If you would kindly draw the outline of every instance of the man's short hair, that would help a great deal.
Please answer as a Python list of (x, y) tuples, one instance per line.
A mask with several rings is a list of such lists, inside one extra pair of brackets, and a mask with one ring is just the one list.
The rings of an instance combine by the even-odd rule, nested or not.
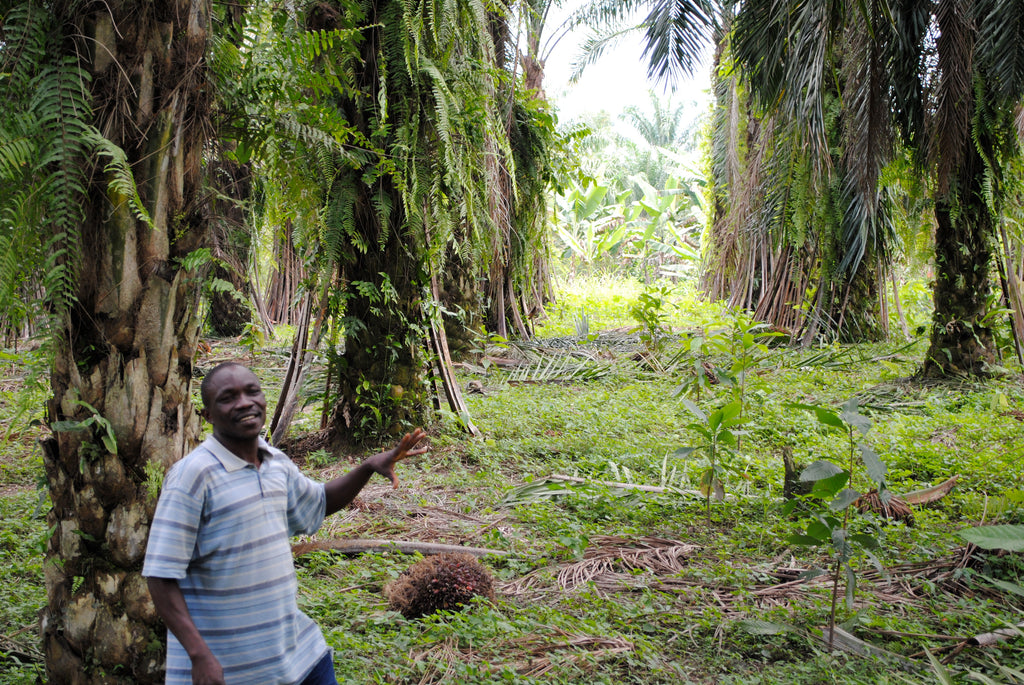
[(245, 365), (234, 361), (228, 361), (220, 364), (215, 367), (204, 376), (200, 386), (200, 394), (202, 403), (204, 408), (208, 406), (209, 400), (210, 387), (215, 376), (221, 371), (231, 367), (241, 367), (249, 370)]

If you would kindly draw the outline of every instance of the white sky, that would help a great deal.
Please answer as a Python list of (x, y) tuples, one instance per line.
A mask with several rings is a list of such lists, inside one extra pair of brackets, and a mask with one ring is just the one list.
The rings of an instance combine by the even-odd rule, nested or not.
[[(652, 111), (649, 93), (652, 89), (663, 99), (666, 94), (664, 87), (647, 80), (647, 66), (642, 57), (642, 32), (637, 32), (621, 40), (615, 49), (606, 51), (600, 60), (588, 67), (579, 83), (568, 85), (572, 62), (578, 52), (578, 46), (585, 36), (588, 29), (581, 27), (567, 36), (555, 47), (545, 65), (544, 88), (549, 101), (554, 103), (561, 123), (568, 123), (584, 114), (604, 110), (611, 114), (621, 133), (629, 135), (633, 129), (617, 118), (625, 106), (634, 105), (647, 112)], [(679, 104), (696, 100), (699, 104), (700, 111), (704, 111), (710, 98), (710, 82), (708, 69), (704, 69), (699, 75), (678, 83), (672, 103)], [(556, 17), (554, 10), (547, 23), (546, 31), (553, 32), (572, 8), (562, 7)], [(577, 6), (578, 0), (568, 0), (566, 5)]]

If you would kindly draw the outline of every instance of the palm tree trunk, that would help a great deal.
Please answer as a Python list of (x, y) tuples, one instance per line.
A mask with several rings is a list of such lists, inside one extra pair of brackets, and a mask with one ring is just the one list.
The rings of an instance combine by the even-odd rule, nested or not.
[(938, 377), (958, 375), (985, 375), (987, 365), (994, 361), (994, 342), (991, 328), (983, 322), (989, 288), (989, 276), (994, 219), (983, 194), (982, 185), (985, 170), (984, 163), (972, 139), (967, 137), (962, 151), (963, 159), (957, 173), (956, 188), (936, 202), (936, 277), (933, 322), (930, 344), (922, 371), (923, 377)]
[(448, 260), (443, 278), (443, 286), (439, 292), (441, 300), (447, 310), (458, 312), (457, 316), (443, 316), (443, 322), (446, 336), (453, 360), (461, 360), (470, 357), (479, 345), (479, 340), (483, 332), (483, 307), (476, 283), (476, 269), (471, 261), (453, 252)]
[[(53, 504), (45, 569), (48, 603), (41, 615), (48, 681), (52, 684), (163, 682), (164, 647), (156, 637), (164, 635), (139, 572), (162, 473), (191, 447), (199, 433), (198, 419), (190, 405), (189, 387), (198, 334), (196, 277), (181, 270), (177, 260), (200, 245), (206, 228), (197, 201), (209, 92), (204, 86), (209, 4), (204, 0), (173, 0), (159, 5), (134, 2), (97, 6), (92, 16), (67, 18), (87, 28), (88, 48), (78, 54), (96, 56), (91, 65), (97, 127), (125, 150), (154, 226), (145, 225), (111, 195), (101, 177), (88, 191), (75, 302), (58, 329), (47, 419), (56, 433), (44, 445), (44, 464)], [(109, 93), (134, 98), (127, 122), (120, 108), (126, 101)]]
[(273, 265), (266, 294), (264, 298), (269, 321), (276, 324), (300, 325), (299, 308), (293, 305), (300, 282), (306, 275), (293, 241), (294, 230), (291, 220), (287, 218), (279, 233), (275, 237), (273, 247)]
[[(339, 447), (352, 440), (361, 441), (386, 435), (399, 435), (412, 425), (419, 425), (428, 418), (430, 404), (423, 372), (421, 299), (423, 290), (419, 265), (412, 263), (392, 229), (390, 238), (382, 251), (369, 250), (345, 270), (349, 280), (349, 295), (345, 312), (345, 349), (337, 369), (338, 397), (333, 411), (332, 440)], [(352, 281), (361, 281), (360, 287), (354, 287)]]

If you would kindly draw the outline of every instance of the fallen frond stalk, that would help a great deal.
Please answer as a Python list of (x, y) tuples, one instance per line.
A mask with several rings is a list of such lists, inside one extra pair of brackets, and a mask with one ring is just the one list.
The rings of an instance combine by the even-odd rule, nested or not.
[(703, 497), (702, 493), (696, 490), (683, 490), (672, 487), (655, 486), (620, 482), (604, 481), (595, 481), (573, 476), (555, 474), (548, 477), (552, 480), (604, 486), (606, 487), (657, 493), (668, 493), (693, 495)]
[(448, 553), (466, 553), (478, 557), (490, 555), (506, 556), (509, 552), (502, 550), (435, 543), (373, 539), (330, 539), (328, 540), (316, 540), (294, 544), (292, 548), (293, 556), (300, 556), (315, 550), (328, 550), (353, 555), (392, 551), (408, 554), (419, 553), (425, 555), (432, 555)]

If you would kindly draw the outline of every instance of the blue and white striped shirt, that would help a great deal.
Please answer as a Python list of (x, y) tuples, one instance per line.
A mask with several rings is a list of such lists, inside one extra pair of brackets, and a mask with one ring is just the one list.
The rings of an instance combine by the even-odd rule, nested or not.
[[(259, 469), (231, 453), (212, 436), (169, 470), (164, 482), (151, 529), (142, 576), (177, 579), (195, 625), (222, 666), (227, 684), (290, 684), (300, 682), (324, 655), (328, 648), (317, 625), (297, 608), (297, 584), (289, 539), (292, 535), (315, 532), (324, 520), (326, 503), (324, 486), (304, 476), (287, 456), (260, 439), (263, 460)], [(191, 661), (177, 639), (168, 631), (166, 684), (191, 684)]]

